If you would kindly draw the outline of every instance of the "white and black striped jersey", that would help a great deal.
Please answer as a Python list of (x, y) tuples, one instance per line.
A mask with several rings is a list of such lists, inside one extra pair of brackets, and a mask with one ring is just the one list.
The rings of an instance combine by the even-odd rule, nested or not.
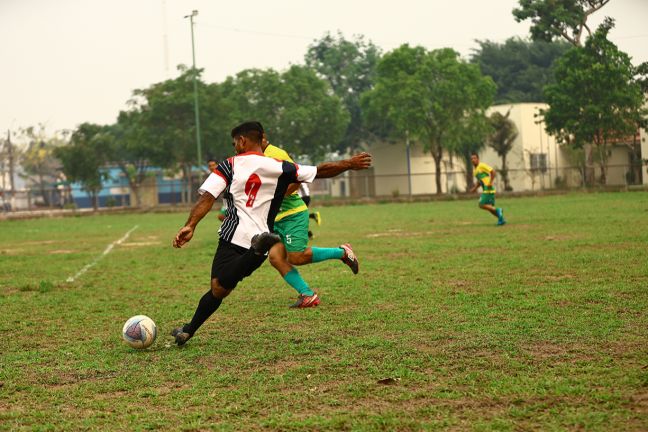
[(247, 152), (230, 158), (220, 163), (214, 172), (205, 181), (197, 191), (201, 194), (207, 192), (217, 198), (224, 190), (224, 198), (227, 204), (227, 213), (219, 231), (220, 238), (224, 240), (245, 248), (250, 248), (251, 238), (256, 234), (273, 231), (274, 221), (288, 186), (292, 183), (313, 181), (317, 173), (317, 168), (313, 166), (300, 165), (267, 157), (261, 153)]

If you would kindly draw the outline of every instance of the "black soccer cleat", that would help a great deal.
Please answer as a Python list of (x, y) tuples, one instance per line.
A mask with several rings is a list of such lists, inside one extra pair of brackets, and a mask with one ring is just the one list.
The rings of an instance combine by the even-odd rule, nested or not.
[(193, 335), (185, 331), (184, 326), (182, 327), (178, 327), (172, 330), (171, 335), (171, 336), (175, 337), (175, 343), (179, 346), (181, 346), (185, 344), (188, 340), (192, 338)]
[(275, 244), (281, 242), (281, 238), (277, 234), (266, 232), (254, 235), (251, 241), (251, 249), (258, 255), (265, 255), (271, 248)]

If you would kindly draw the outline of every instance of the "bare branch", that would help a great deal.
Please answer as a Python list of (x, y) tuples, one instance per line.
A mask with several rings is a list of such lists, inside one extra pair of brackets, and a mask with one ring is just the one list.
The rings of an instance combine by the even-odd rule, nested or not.
[(585, 21), (589, 15), (595, 12), (600, 9), (607, 4), (610, 0), (603, 0), (599, 2), (597, 1), (593, 1), (587, 2), (590, 4), (591, 8), (585, 12), (583, 18), (585, 19), (582, 21)]
[(576, 40), (570, 36), (569, 35), (565, 30), (561, 30), (561, 36), (568, 40), (572, 45), (576, 46), (580, 46), (580, 39)]

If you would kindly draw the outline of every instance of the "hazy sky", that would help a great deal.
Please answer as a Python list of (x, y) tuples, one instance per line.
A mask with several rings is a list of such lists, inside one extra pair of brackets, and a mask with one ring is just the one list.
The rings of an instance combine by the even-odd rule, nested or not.
[[(511, 13), (518, 0), (383, 0), (241, 0), (228, 2), (213, 0), (0, 0), (0, 52), (2, 59), (0, 86), (0, 131), (44, 123), (49, 131), (75, 127), (81, 122), (112, 123), (135, 89), (176, 76), (176, 64), (191, 64), (191, 45), (189, 19), (182, 18), (194, 9), (199, 11), (195, 28), (197, 66), (205, 69), (204, 78), (207, 82), (219, 81), (244, 69), (253, 67), (283, 69), (290, 64), (302, 63), (307, 47), (326, 32), (342, 32), (347, 38), (360, 33), (387, 52), (405, 42), (430, 48), (452, 47), (467, 57), (476, 46), (474, 39), (488, 39), (500, 42), (511, 36), (527, 36), (529, 25), (516, 23)], [(617, 25), (610, 37), (620, 48), (632, 56), (635, 64), (648, 60), (648, 0), (613, 0), (594, 16), (593, 23), (599, 23), (606, 14), (615, 18)]]

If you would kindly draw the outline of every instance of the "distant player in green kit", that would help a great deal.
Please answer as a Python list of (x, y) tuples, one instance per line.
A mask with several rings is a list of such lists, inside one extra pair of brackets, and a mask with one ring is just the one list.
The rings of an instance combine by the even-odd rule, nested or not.
[(479, 207), (489, 212), (498, 219), (497, 225), (504, 225), (506, 222), (503, 216), (503, 208), (495, 208), (495, 192), (494, 181), (496, 174), (495, 170), (487, 164), (480, 162), (479, 157), (476, 153), (472, 153), (471, 157), (471, 161), (474, 167), (474, 175), (477, 179), (477, 182), (470, 191), (472, 193), (476, 192), (477, 188), (481, 186), (482, 190), (481, 196), (479, 202)]

